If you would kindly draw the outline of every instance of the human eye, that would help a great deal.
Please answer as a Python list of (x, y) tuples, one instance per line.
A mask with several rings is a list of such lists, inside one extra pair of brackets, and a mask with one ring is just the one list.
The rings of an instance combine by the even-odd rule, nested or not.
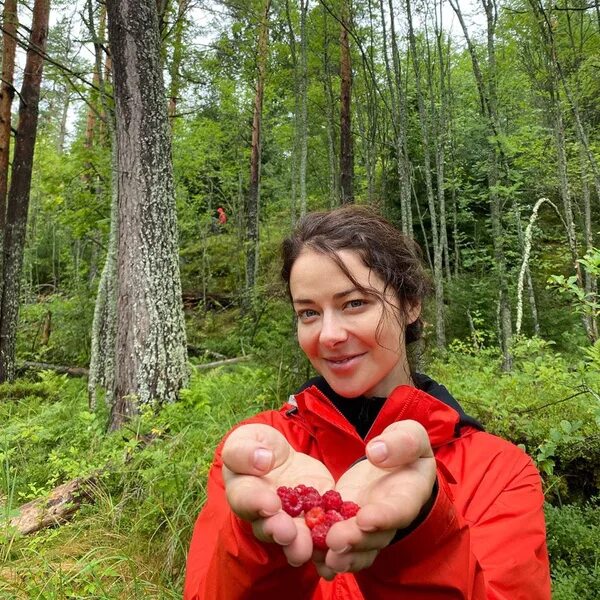
[(311, 309), (305, 309), (297, 311), (297, 316), (301, 321), (305, 322), (310, 320), (317, 316), (318, 313), (315, 310)]
[(345, 307), (351, 309), (358, 309), (364, 306), (368, 303), (365, 299), (360, 298), (350, 299), (347, 303), (346, 301)]

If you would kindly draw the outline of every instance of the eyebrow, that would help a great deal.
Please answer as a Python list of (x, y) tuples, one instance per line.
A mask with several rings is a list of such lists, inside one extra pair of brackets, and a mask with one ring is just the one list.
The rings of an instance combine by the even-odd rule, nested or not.
[[(356, 286), (347, 290), (341, 291), (334, 294), (333, 297), (336, 300), (347, 296), (352, 294), (360, 290)], [(310, 299), (298, 298), (300, 299), (292, 299), (293, 305), (300, 304), (298, 305), (314, 304), (315, 302)]]

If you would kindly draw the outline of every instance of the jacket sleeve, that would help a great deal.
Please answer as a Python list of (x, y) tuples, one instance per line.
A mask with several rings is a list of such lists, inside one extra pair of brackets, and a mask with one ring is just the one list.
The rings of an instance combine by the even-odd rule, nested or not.
[(455, 599), (476, 600), (550, 600), (550, 580), (543, 510), (544, 501), (539, 474), (530, 459), (515, 446), (507, 452), (491, 453), (486, 459), (479, 454), (479, 470), (470, 481), (462, 482), (455, 488), (462, 496), (455, 499), (451, 490), (452, 476), (438, 460), (439, 492), (433, 508), (423, 523), (407, 536), (382, 551), (371, 568), (357, 574), (356, 578), (365, 598), (387, 598), (404, 593), (413, 600)]
[(230, 509), (226, 499), (224, 485), (221, 473), (222, 465), (220, 453), (220, 445), (209, 473), (207, 492), (207, 501), (196, 522), (187, 559), (184, 600), (270, 600), (279, 600), (284, 597), (288, 600), (306, 600), (311, 597), (318, 583), (318, 576), (312, 563), (296, 568), (291, 567), (287, 562), (281, 547), (275, 544), (264, 544), (255, 538), (250, 524), (239, 519)]

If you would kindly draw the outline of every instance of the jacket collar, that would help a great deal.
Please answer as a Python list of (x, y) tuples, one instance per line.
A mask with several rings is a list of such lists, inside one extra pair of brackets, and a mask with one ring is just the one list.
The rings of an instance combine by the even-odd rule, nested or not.
[(383, 432), (386, 427), (396, 421), (408, 419), (416, 420), (424, 426), (427, 431), (433, 448), (446, 444), (461, 435), (461, 428), (466, 425), (479, 429), (483, 429), (479, 423), (464, 413), (461, 407), (445, 388), (424, 375), (413, 377), (416, 385), (424, 389), (403, 385), (394, 389), (383, 405), (364, 441), (324, 392), (330, 386), (323, 386), (319, 378), (312, 380), (294, 398), (299, 415), (315, 438), (322, 453), (322, 460), (337, 479), (355, 461), (363, 456), (366, 443)]

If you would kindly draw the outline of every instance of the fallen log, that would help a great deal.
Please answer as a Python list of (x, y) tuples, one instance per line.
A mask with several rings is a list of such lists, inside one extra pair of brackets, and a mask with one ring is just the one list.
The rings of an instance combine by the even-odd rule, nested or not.
[(252, 359), (252, 355), (248, 355), (244, 356), (238, 357), (206, 363), (197, 365), (194, 367), (198, 370), (205, 370), (238, 363), (248, 361)]
[(9, 519), (9, 526), (15, 528), (21, 535), (27, 535), (48, 527), (61, 524), (71, 519), (80, 507), (82, 503), (93, 498), (93, 489), (97, 479), (97, 475), (84, 478), (77, 478), (57, 487), (46, 497), (33, 500), (23, 505), (18, 509), (19, 514)]
[(26, 370), (30, 369), (37, 370), (49, 370), (75, 377), (87, 377), (89, 374), (89, 369), (83, 367), (56, 365), (48, 363), (40, 362), (24, 361), (19, 370)]

